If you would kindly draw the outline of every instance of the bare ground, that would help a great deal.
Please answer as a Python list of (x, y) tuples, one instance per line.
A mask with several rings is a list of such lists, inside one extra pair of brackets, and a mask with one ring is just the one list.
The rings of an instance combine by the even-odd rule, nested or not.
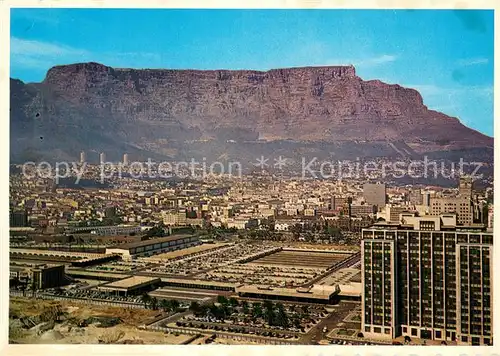
[[(67, 302), (36, 300), (24, 298), (11, 298), (10, 305), (10, 314), (9, 337), (10, 342), (26, 344), (96, 344), (100, 343), (109, 344), (127, 343), (132, 344), (178, 344), (190, 339), (188, 335), (174, 335), (137, 329), (137, 326), (146, 323), (159, 315), (159, 311), (140, 309), (130, 309), (93, 305), (85, 305)], [(34, 317), (50, 309), (59, 306), (64, 313), (60, 321), (42, 323), (30, 329), (23, 328), (19, 318), (28, 317)], [(80, 321), (96, 316), (101, 317), (119, 317), (122, 322), (117, 325), (109, 327), (98, 327), (95, 323), (82, 327), (78, 326)], [(45, 327), (49, 329), (44, 331)]]

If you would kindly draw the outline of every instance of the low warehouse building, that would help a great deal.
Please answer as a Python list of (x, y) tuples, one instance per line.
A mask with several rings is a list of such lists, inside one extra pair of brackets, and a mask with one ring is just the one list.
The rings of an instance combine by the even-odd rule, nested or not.
[(131, 259), (137, 257), (151, 256), (156, 254), (163, 253), (195, 246), (201, 243), (198, 236), (188, 235), (174, 235), (166, 237), (153, 239), (131, 243), (123, 244), (114, 247), (106, 248), (106, 254), (118, 254), (127, 259)]
[(31, 289), (42, 289), (58, 287), (68, 283), (68, 278), (65, 273), (65, 266), (62, 264), (29, 263), (21, 263), (15, 262), (10, 264), (10, 279), (20, 283), (24, 283)]
[(101, 291), (114, 293), (120, 295), (140, 294), (151, 290), (160, 285), (162, 279), (158, 278), (141, 276), (133, 276), (131, 277), (112, 282), (101, 285), (96, 288)]
[(202, 280), (189, 279), (173, 278), (161, 278), (164, 285), (168, 286), (185, 288), (204, 289), (214, 290), (229, 291), (235, 291), (236, 285), (233, 283), (222, 282)]
[(240, 297), (264, 299), (268, 299), (297, 302), (314, 303), (328, 304), (332, 303), (335, 299), (339, 291), (338, 286), (328, 286), (314, 285), (308, 288), (276, 288), (253, 285), (245, 285), (236, 288), (236, 291)]

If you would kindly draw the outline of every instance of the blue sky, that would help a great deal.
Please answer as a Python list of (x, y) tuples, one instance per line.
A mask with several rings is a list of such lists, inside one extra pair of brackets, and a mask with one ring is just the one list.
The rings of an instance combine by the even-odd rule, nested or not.
[(459, 118), (466, 125), (493, 137), (493, 80), (494, 46), (493, 11), (420, 10), (183, 10), (151, 9), (11, 9), (11, 77), (28, 82), (40, 82), (49, 68), (55, 65), (91, 61), (117, 67), (144, 68), (245, 69), (263, 70), (282, 67), (351, 64), (355, 65), (358, 75), (364, 79), (376, 79), (418, 89), (424, 98), (424, 103), (431, 108)]

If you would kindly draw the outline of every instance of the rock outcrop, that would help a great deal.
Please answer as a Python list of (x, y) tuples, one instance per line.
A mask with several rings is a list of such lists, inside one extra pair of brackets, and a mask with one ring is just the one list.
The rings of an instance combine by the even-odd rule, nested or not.
[(45, 151), (74, 157), (82, 149), (106, 150), (119, 152), (132, 151), (170, 156), (175, 143), (184, 142), (228, 141), (285, 140), (316, 142), (336, 142), (343, 141), (372, 142), (376, 141), (403, 142), (417, 152), (493, 147), (493, 139), (463, 125), (457, 119), (428, 109), (417, 90), (387, 84), (377, 80), (365, 81), (358, 77), (353, 66), (310, 67), (278, 69), (266, 71), (237, 70), (159, 70), (115, 69), (95, 62), (52, 67), (42, 83), (25, 84), (17, 80), (11, 79), (11, 148), (14, 155)]

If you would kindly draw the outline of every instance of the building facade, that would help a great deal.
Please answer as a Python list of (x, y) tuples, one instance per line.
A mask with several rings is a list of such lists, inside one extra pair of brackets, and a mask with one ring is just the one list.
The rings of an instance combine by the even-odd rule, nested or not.
[(362, 231), (362, 273), (363, 287), (362, 330), (366, 336), (393, 338), (401, 335), (425, 339), (455, 341), (459, 344), (476, 345), (485, 345), (492, 344), (492, 306), (491, 279), (492, 261), (491, 257), (493, 235), (479, 229), (451, 227), (442, 223), (436, 228), (434, 217), (421, 217), (411, 226), (400, 224), (378, 224)]
[(444, 213), (456, 213), (457, 217), (457, 223), (460, 225), (471, 225), (474, 221), (474, 213), (475, 207), (472, 200), (472, 190), (473, 182), (470, 177), (461, 177), (459, 182), (458, 193), (456, 196), (437, 196), (430, 199), (430, 211), (431, 215), (438, 215)]
[(384, 207), (386, 203), (386, 184), (377, 184), (367, 183), (363, 185), (363, 195), (365, 202), (369, 205), (376, 205), (380, 209)]
[(423, 195), (420, 189), (414, 189), (416, 190), (412, 190), (409, 194), (408, 200), (410, 204), (415, 205), (423, 205), (424, 202)]
[(166, 237), (153, 239), (119, 245), (112, 247), (106, 248), (106, 254), (116, 254), (120, 255), (125, 259), (132, 259), (138, 257), (146, 257), (187, 248), (201, 244), (198, 236), (194, 235), (174, 235)]
[(10, 227), (27, 227), (29, 226), (28, 217), (28, 213), (25, 211), (11, 211), (10, 214)]
[(430, 208), (431, 215), (438, 215), (442, 213), (457, 213), (457, 223), (461, 225), (469, 225), (473, 223), (473, 211), (471, 198), (464, 195), (460, 195), (456, 197), (447, 197), (431, 198), (431, 203)]
[(27, 263), (15, 263), (10, 265), (10, 278), (19, 280), (21, 282), (27, 284), (30, 290), (35, 289), (34, 290), (58, 287), (65, 284), (67, 280), (65, 273), (65, 266), (63, 265), (36, 263), (31, 264)]

